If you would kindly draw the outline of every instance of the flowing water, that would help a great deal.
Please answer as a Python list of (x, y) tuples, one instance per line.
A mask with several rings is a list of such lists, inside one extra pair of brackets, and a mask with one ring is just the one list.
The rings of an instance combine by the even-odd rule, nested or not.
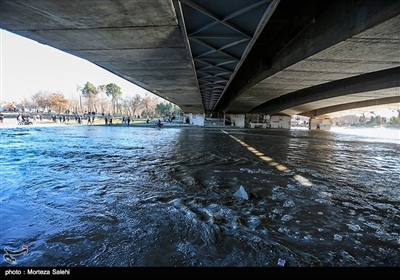
[(215, 128), (197, 127), (167, 127), (163, 128), (92, 126), (58, 126), (1, 129), (0, 157), (1, 161), (1, 247), (19, 251), (25, 244), (30, 249), (26, 254), (15, 257), (15, 263), (8, 263), (5, 252), (1, 266), (132, 267), (276, 267), (351, 267), (400, 266), (400, 139), (398, 130), (378, 129), (369, 134), (351, 133), (352, 130), (332, 131)]

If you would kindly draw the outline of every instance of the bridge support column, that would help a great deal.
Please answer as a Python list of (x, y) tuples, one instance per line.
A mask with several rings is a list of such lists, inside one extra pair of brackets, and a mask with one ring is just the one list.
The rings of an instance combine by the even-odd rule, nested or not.
[(193, 113), (187, 113), (185, 117), (185, 122), (192, 125), (203, 126), (204, 126), (205, 120), (205, 114)]
[(330, 118), (319, 118), (313, 117), (309, 119), (309, 129), (312, 130), (330, 130), (331, 128), (331, 122)]
[(227, 120), (228, 125), (236, 127), (244, 128), (245, 126), (245, 114), (225, 114), (225, 120)]
[(291, 116), (283, 115), (271, 115), (270, 120), (270, 127), (273, 128), (279, 128), (290, 129), (291, 125)]

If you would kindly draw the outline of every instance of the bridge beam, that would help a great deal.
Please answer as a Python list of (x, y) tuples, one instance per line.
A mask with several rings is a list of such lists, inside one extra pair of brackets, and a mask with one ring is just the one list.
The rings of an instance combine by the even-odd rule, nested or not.
[(378, 99), (353, 102), (349, 103), (326, 107), (306, 112), (299, 113), (298, 115), (306, 116), (308, 117), (323, 116), (326, 114), (332, 113), (333, 112), (346, 111), (359, 108), (365, 108), (382, 105), (389, 104), (398, 104), (395, 106), (400, 107), (400, 95), (398, 96), (390, 97)]
[(360, 93), (393, 88), (400, 88), (400, 67), (396, 67), (387, 70), (383, 70), (375, 72), (348, 78), (297, 91), (274, 99), (264, 103), (252, 109), (249, 113), (259, 113), (272, 114), (280, 112), (286, 109), (295, 107), (302, 104), (314, 102), (325, 99)]
[[(244, 93), (255, 85), (281, 71), (332, 46), (344, 41), (364, 31), (400, 14), (400, 1), (371, 1), (360, 0), (356, 1), (332, 1), (328, 7), (316, 18), (311, 18), (308, 26), (301, 31), (294, 39), (289, 42), (272, 42), (266, 43), (262, 40), (268, 41), (270, 34), (268, 33), (269, 23), (257, 41), (260, 50), (256, 44), (253, 48), (252, 52), (249, 53), (249, 57), (257, 57), (269, 62), (259, 68), (259, 61), (253, 62), (253, 65), (247, 64), (243, 64), (242, 68), (235, 77), (235, 81), (228, 88), (215, 107), (215, 111), (227, 111), (234, 101)], [(280, 9), (287, 10), (291, 10), (293, 3), (289, 1), (282, 1), (278, 7), (276, 12), (271, 19), (271, 21), (275, 20), (274, 16), (281, 17)], [(270, 50), (270, 45), (277, 45), (285, 43), (279, 51), (274, 50)], [(256, 73), (250, 78), (248, 78), (248, 73)], [(272, 25), (271, 29), (274, 30), (280, 27)], [(249, 112), (258, 112), (256, 108)], [(323, 3), (326, 1), (322, 1), (318, 3)]]

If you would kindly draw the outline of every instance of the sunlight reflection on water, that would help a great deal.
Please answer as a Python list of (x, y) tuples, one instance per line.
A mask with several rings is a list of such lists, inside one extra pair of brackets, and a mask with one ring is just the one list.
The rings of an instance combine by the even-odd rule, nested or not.
[(379, 128), (349, 128), (333, 127), (332, 130), (334, 132), (338, 132), (344, 134), (358, 135), (361, 136), (368, 137), (368, 139), (380, 139), (381, 141), (394, 140), (396, 144), (397, 143), (400, 143), (400, 129), (390, 128), (383, 128), (385, 127)]

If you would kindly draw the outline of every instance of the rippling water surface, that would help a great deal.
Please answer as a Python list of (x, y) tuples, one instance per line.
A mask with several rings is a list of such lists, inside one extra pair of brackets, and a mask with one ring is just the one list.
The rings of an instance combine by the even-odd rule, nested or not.
[[(273, 267), (283, 264), (292, 267), (325, 266), (344, 267), (375, 266), (400, 266), (400, 163), (400, 148), (399, 131), (382, 130), (378, 133), (365, 135), (346, 131), (328, 131), (256, 129), (224, 129), (196, 127), (156, 128), (89, 126), (60, 126), (1, 129), (0, 157), (1, 161), (1, 246), (16, 250), (27, 244), (30, 253), (17, 257), (17, 266), (116, 266), (120, 267), (177, 266), (198, 266)], [(235, 194), (242, 185), (249, 199)], [(2, 258), (2, 266), (13, 266)]]

